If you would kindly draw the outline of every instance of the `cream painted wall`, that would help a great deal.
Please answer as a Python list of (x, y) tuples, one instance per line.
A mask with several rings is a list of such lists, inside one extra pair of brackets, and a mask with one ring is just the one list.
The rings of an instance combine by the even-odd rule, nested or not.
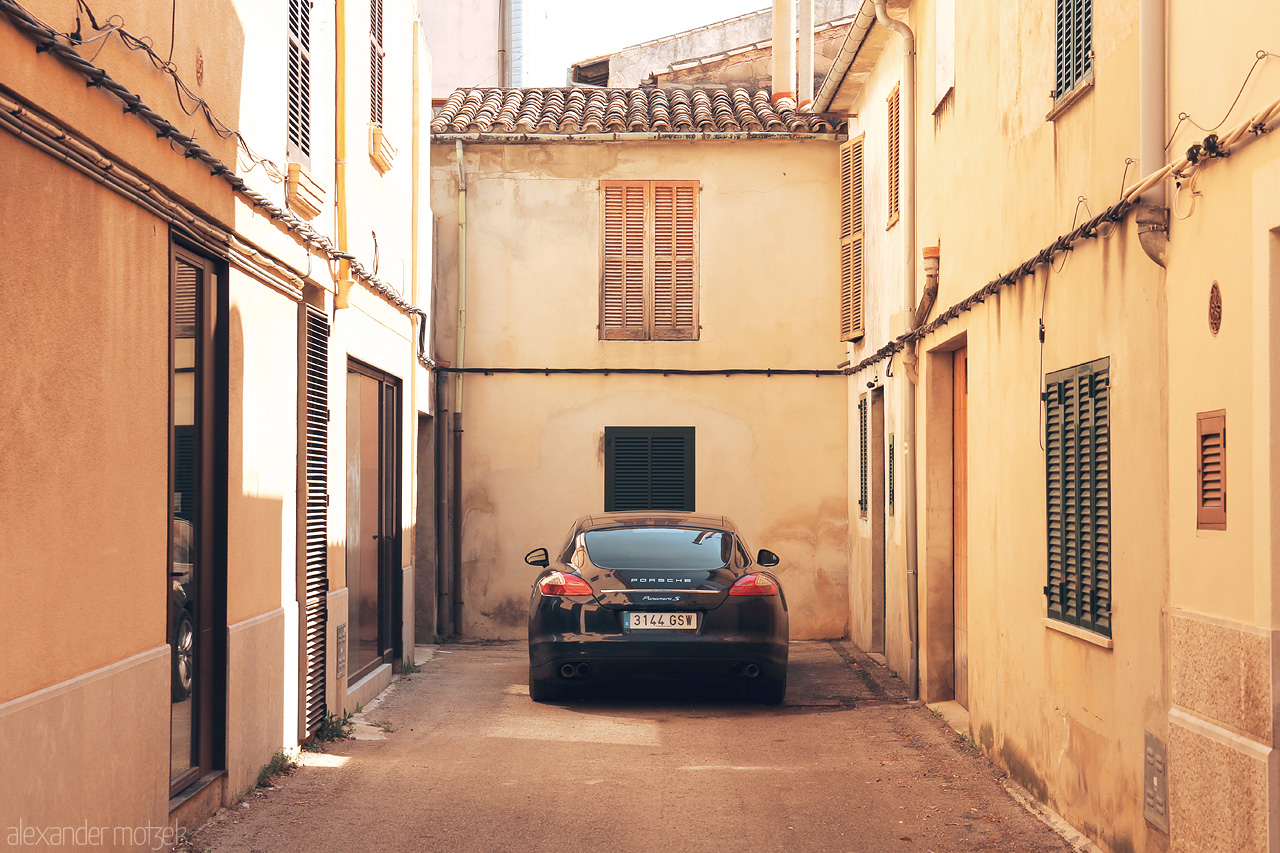
[(465, 0), (461, 2), (444, 3), (419, 0), (419, 7), (435, 62), (433, 79), (430, 91), (432, 97), (444, 98), (461, 86), (501, 86), (498, 52), (501, 48), (498, 0)]
[[(468, 146), (467, 364), (472, 366), (738, 368), (833, 368), (842, 358), (835, 322), (838, 315), (834, 217), (796, 217), (795, 210), (836, 210), (835, 143), (779, 143), (754, 141), (604, 145)], [(844, 636), (847, 620), (844, 568), (847, 562), (846, 381), (839, 377), (494, 376), (469, 376), (464, 380), (463, 503), (464, 630), (475, 637), (523, 637), (530, 573), (521, 556), (532, 547), (557, 545), (575, 516), (603, 509), (603, 427), (618, 425), (690, 425), (696, 427), (697, 510), (724, 513), (738, 521), (754, 547), (768, 547), (781, 554), (794, 638)], [(599, 272), (599, 179), (699, 179), (701, 336), (697, 342), (600, 342), (597, 331)], [(456, 316), (456, 164), (453, 146), (435, 145), (433, 207), (438, 220), (440, 317)], [(447, 325), (436, 343), (441, 357), (452, 357), (456, 342)]]

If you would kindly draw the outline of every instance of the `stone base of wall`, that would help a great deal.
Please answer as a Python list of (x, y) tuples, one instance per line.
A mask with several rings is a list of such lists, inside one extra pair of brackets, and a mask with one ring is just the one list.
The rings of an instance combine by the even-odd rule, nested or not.
[(1169, 716), (1168, 749), (1170, 849), (1188, 853), (1280, 851), (1280, 755), (1274, 747), (1275, 717), (1275, 681), (1272, 668), (1280, 658), (1276, 653), (1280, 633), (1180, 610), (1172, 613), (1170, 628), (1170, 671), (1173, 706)]

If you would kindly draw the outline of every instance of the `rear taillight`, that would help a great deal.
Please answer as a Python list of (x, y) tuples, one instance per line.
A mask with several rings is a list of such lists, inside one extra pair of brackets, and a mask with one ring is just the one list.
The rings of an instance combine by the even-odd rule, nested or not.
[(538, 587), (542, 594), (552, 596), (563, 596), (592, 595), (593, 591), (589, 583), (579, 576), (574, 574), (565, 574), (555, 570), (538, 582)]
[(762, 574), (749, 574), (738, 580), (729, 590), (729, 595), (750, 596), (769, 596), (778, 594), (779, 590), (777, 583), (767, 576)]

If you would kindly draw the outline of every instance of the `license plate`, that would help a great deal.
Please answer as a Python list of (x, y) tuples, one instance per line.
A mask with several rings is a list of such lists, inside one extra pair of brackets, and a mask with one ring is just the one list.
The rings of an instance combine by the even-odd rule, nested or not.
[(681, 613), (659, 612), (624, 612), (626, 630), (656, 629), (665, 630), (696, 630), (698, 626), (697, 620), (698, 614), (690, 612)]

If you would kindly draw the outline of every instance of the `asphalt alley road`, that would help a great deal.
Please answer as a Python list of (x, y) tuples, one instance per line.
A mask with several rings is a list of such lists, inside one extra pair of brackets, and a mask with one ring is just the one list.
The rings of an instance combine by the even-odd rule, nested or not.
[(536, 705), (527, 697), (527, 661), (524, 643), (444, 645), (420, 671), (398, 682), (363, 714), (365, 739), (334, 742), (324, 754), (304, 754), (304, 767), (235, 808), (224, 810), (199, 832), (189, 849), (221, 851), (617, 851), (913, 851), (938, 853), (1071, 851), (1067, 843), (1014, 802), (998, 783), (999, 774), (986, 759), (966, 751), (960, 739), (928, 710), (903, 703), (900, 684), (847, 643), (793, 643), (790, 691), (783, 707), (757, 707), (705, 687), (673, 685), (609, 690), (554, 705)]

